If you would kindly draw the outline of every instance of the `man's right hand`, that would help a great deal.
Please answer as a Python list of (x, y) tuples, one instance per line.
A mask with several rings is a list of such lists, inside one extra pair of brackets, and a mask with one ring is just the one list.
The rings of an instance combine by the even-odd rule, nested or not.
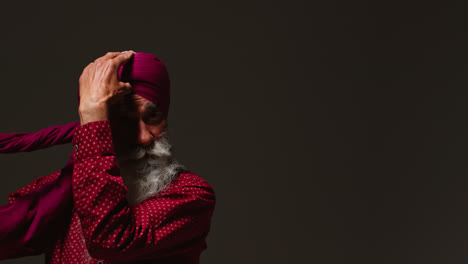
[(104, 120), (108, 120), (108, 110), (109, 102), (126, 94), (131, 93), (132, 89), (130, 83), (122, 82), (118, 80), (118, 71), (120, 67), (130, 60), (134, 53), (133, 51), (129, 51), (125, 52), (109, 52), (88, 65), (83, 71), (79, 80), (79, 89), (80, 99), (79, 110), (80, 120), (82, 125), (90, 122)]

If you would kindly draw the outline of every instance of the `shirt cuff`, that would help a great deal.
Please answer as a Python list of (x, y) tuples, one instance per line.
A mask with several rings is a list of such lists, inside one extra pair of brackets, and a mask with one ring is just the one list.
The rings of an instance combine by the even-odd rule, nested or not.
[(78, 162), (86, 158), (96, 156), (111, 155), (115, 155), (113, 144), (111, 131), (109, 119), (100, 121), (90, 122), (80, 126), (75, 130), (73, 137), (72, 142), (74, 149), (73, 153), (74, 161)]

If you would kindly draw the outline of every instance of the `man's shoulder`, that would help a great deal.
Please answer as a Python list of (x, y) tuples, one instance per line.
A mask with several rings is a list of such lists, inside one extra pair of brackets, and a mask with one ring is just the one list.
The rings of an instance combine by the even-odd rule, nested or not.
[(178, 175), (178, 177), (174, 180), (175, 184), (182, 185), (193, 185), (203, 187), (210, 187), (211, 189), (211, 185), (204, 179), (197, 174), (194, 173), (189, 171), (181, 171)]
[(162, 201), (167, 204), (167, 199), (177, 200), (182, 201), (188, 202), (193, 201), (205, 201), (212, 208), (216, 199), (216, 196), (213, 188), (206, 180), (202, 178), (198, 175), (189, 171), (184, 170), (179, 172), (177, 176), (172, 181), (169, 185), (156, 195), (148, 199), (141, 203), (139, 207), (142, 205), (150, 205)]
[(169, 191), (167, 192), (176, 191), (183, 191), (188, 192), (191, 190), (198, 192), (197, 190), (203, 190), (210, 193), (214, 194), (213, 187), (209, 184), (207, 180), (204, 179), (198, 175), (192, 172), (186, 170), (182, 170), (177, 176), (163, 191)]

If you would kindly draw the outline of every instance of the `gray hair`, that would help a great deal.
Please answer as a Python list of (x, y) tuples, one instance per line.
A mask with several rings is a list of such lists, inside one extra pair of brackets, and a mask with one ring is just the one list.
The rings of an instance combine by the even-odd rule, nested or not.
[(177, 175), (184, 167), (176, 161), (172, 156), (170, 144), (166, 133), (163, 133), (155, 142), (148, 147), (139, 147), (126, 155), (117, 157), (117, 162), (121, 169), (121, 176), (128, 190), (127, 197), (129, 204), (133, 206), (155, 195), (168, 186)]

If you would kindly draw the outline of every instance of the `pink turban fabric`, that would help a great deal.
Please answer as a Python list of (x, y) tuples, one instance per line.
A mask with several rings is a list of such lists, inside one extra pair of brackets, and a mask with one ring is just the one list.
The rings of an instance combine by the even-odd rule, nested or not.
[[(54, 229), (70, 215), (72, 206), (71, 181), (73, 160), (70, 159), (57, 180), (51, 182), (29, 194), (17, 198), (14, 204), (0, 206), (0, 259), (9, 258), (15, 258), (29, 255), (38, 254), (49, 246), (45, 241), (54, 242)], [(156, 104), (161, 112), (167, 117), (169, 112), (170, 92), (170, 84), (168, 72), (164, 63), (152, 54), (142, 53), (135, 53), (131, 60), (119, 69), (119, 77), (121, 81), (130, 82), (135, 93)], [(0, 134), (0, 153), (9, 153), (31, 151), (71, 142), (75, 128), (80, 125), (79, 121), (64, 125), (47, 128), (34, 133), (16, 133)]]
[(125, 82), (130, 82), (135, 93), (156, 104), (166, 117), (168, 116), (170, 97), (170, 82), (168, 73), (164, 63), (152, 54), (142, 53), (135, 53), (131, 60), (119, 69), (119, 78)]

